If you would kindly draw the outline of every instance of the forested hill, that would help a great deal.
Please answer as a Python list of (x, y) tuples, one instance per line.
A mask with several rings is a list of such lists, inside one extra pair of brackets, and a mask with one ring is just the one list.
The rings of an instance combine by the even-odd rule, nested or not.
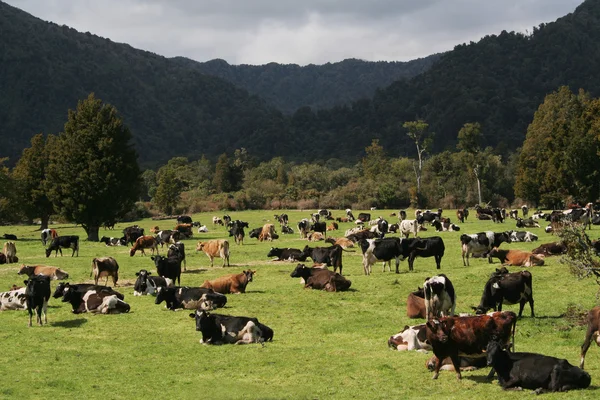
[(314, 109), (330, 108), (334, 106), (346, 104), (359, 99), (372, 97), (376, 89), (384, 87), (399, 79), (409, 79), (427, 70), (440, 58), (441, 54), (435, 54), (427, 57), (407, 62), (370, 62), (354, 59), (347, 59), (341, 62), (302, 66), (291, 64), (270, 63), (265, 65), (231, 65), (222, 59), (217, 59), (201, 63), (182, 57), (172, 59), (207, 74), (220, 77), (248, 90), (252, 94), (257, 95), (286, 114), (291, 114), (301, 107), (308, 106)]

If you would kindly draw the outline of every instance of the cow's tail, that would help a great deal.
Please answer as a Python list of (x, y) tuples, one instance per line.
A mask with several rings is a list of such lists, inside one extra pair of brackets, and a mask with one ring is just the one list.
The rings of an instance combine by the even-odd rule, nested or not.
[(512, 327), (512, 348), (513, 354), (515, 351), (515, 339), (516, 323), (517, 319), (516, 318), (513, 320)]

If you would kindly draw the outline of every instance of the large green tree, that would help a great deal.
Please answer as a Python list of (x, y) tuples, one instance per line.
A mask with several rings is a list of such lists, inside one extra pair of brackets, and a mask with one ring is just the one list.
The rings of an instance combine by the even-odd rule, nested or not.
[(515, 194), (522, 198), (548, 207), (559, 206), (570, 197), (584, 202), (597, 200), (600, 194), (600, 100), (592, 98), (582, 90), (576, 94), (567, 87), (561, 87), (559, 90), (547, 96), (536, 112), (534, 118), (527, 131), (527, 136), (521, 151), (515, 186)]
[(31, 139), (31, 147), (24, 149), (21, 157), (12, 172), (13, 177), (19, 189), (18, 194), (20, 208), (28, 219), (41, 218), (41, 223), (40, 229), (48, 228), (49, 218), (54, 211), (54, 207), (47, 195), (47, 191), (46, 172), (49, 160), (46, 140), (43, 134), (38, 134)]
[(64, 126), (64, 131), (59, 134), (49, 147), (49, 163), (47, 171), (48, 189), (47, 194), (58, 212), (71, 221), (81, 224), (87, 233), (89, 241), (98, 241), (98, 230), (103, 223), (115, 221), (131, 210), (139, 194), (141, 182), (136, 153), (131, 142), (131, 134), (114, 107), (104, 103), (92, 93), (84, 100), (79, 101), (76, 109), (68, 111), (68, 119)]

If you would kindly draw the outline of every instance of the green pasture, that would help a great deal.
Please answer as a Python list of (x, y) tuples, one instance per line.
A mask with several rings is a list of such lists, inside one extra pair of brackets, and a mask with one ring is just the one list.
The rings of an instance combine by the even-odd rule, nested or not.
[[(313, 399), (496, 398), (518, 398), (533, 396), (527, 392), (502, 392), (496, 381), (486, 382), (487, 369), (463, 373), (463, 381), (457, 382), (454, 372), (442, 372), (438, 381), (431, 380), (432, 373), (424, 367), (431, 354), (390, 351), (386, 340), (405, 326), (424, 322), (406, 318), (407, 294), (422, 284), (425, 278), (443, 272), (452, 280), (457, 292), (457, 312), (468, 312), (479, 302), (483, 286), (492, 271), (500, 265), (496, 259), (493, 265), (482, 259), (472, 259), (470, 268), (462, 265), (459, 237), (462, 233), (516, 229), (513, 219), (501, 224), (476, 220), (473, 215), (457, 232), (421, 232), (422, 236), (442, 235), (447, 249), (439, 272), (432, 258), (416, 259), (414, 272), (409, 273), (406, 261), (401, 264), (401, 273), (383, 272), (377, 263), (370, 277), (363, 274), (361, 251), (343, 253), (344, 274), (352, 281), (351, 292), (338, 293), (304, 290), (298, 279), (288, 276), (296, 264), (270, 261), (266, 256), (271, 246), (302, 248), (308, 243), (297, 235), (283, 235), (272, 243), (260, 243), (247, 237), (240, 247), (231, 240), (231, 267), (223, 269), (219, 258), (211, 269), (206, 255), (194, 252), (196, 241), (228, 237), (225, 227), (212, 225), (212, 213), (194, 214), (193, 219), (207, 225), (210, 231), (185, 240), (188, 272), (182, 275), (182, 286), (200, 286), (204, 280), (250, 268), (258, 272), (244, 295), (228, 295), (228, 304), (219, 313), (256, 317), (276, 332), (272, 344), (207, 346), (199, 344), (200, 337), (188, 310), (173, 312), (154, 304), (154, 297), (133, 297), (134, 273), (143, 268), (156, 272), (149, 256), (129, 257), (128, 247), (110, 247), (81, 240), (79, 257), (71, 257), (68, 249), (63, 256), (46, 258), (35, 226), (0, 226), (0, 233), (16, 233), (19, 264), (0, 265), (0, 290), (7, 290), (11, 284), (22, 285), (23, 277), (16, 274), (21, 263), (59, 266), (70, 274), (70, 283), (90, 282), (91, 258), (101, 256), (114, 256), (120, 264), (120, 290), (131, 307), (130, 314), (114, 315), (71, 314), (71, 306), (51, 297), (48, 312), (49, 325), (27, 327), (27, 312), (8, 311), (0, 313), (0, 398), (42, 399), (59, 398), (119, 399), (156, 398), (198, 399), (204, 398)], [(531, 267), (537, 319), (531, 319), (528, 304), (516, 328), (516, 350), (537, 352), (565, 358), (577, 366), (586, 328), (573, 319), (563, 317), (570, 305), (586, 310), (596, 305), (597, 285), (593, 279), (579, 280), (554, 256), (542, 267)], [(597, 398), (600, 381), (600, 352), (594, 345), (587, 354), (586, 368), (592, 376), (592, 387), (585, 391), (543, 395), (547, 398)], [(273, 221), (274, 211), (229, 212), (233, 219), (249, 221), (251, 229)], [(529, 229), (541, 238), (537, 243), (502, 244), (502, 248), (529, 249), (557, 239), (542, 228)], [(83, 229), (69, 224), (51, 225), (62, 235), (85, 235)], [(175, 220), (153, 221), (148, 219), (136, 222), (148, 231), (153, 225), (172, 230)], [(288, 211), (291, 226), (297, 231), (296, 223), (312, 211)], [(100, 231), (100, 235), (121, 236), (124, 222), (111, 231)], [(327, 234), (339, 238), (353, 223), (342, 223), (339, 230)], [(396, 222), (389, 209), (370, 212)], [(599, 227), (593, 227), (590, 237), (599, 238)], [(454, 210), (445, 212), (455, 222)], [(518, 306), (504, 306), (509, 310), (518, 311)], [(334, 211), (334, 216), (343, 216), (344, 211)]]

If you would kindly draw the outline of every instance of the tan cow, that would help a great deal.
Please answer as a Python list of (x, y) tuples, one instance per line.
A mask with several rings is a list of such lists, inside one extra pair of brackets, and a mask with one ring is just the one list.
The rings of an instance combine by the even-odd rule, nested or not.
[(69, 276), (67, 272), (62, 270), (59, 268), (51, 266), (38, 265), (36, 266), (30, 266), (22, 265), (18, 273), (20, 275), (24, 274), (30, 277), (37, 275), (44, 275), (49, 277), (54, 280), (59, 280), (68, 279)]
[(426, 313), (425, 296), (423, 288), (418, 288), (416, 291), (412, 292), (408, 295), (407, 302), (407, 316), (410, 318), (419, 318), (426, 319)]
[(133, 246), (130, 250), (130, 256), (135, 256), (136, 251), (140, 250), (142, 255), (146, 255), (144, 249), (149, 248), (152, 250), (153, 255), (156, 249), (156, 254), (159, 254), (158, 249), (158, 243), (154, 237), (149, 235), (138, 237)]
[(518, 250), (505, 250), (494, 248), (490, 251), (489, 256), (497, 258), (501, 261), (503, 265), (528, 267), (533, 266), (544, 266), (544, 256), (539, 254), (535, 254), (535, 255), (530, 252)]
[(154, 227), (150, 229), (150, 232), (154, 234), (157, 234), (161, 229), (160, 230), (159, 226), (154, 226)]
[(264, 225), (258, 239), (262, 242), (262, 241), (267, 240), (271, 241), (273, 240), (273, 236), (275, 233), (275, 229), (273, 224), (268, 223)]
[(224, 239), (217, 239), (215, 240), (211, 240), (204, 242), (198, 242), (196, 249), (196, 251), (203, 251), (209, 258), (211, 263), (211, 267), (213, 267), (214, 258), (223, 258), (223, 268), (226, 262), (229, 267), (229, 258), (230, 254), (229, 249), (229, 242)]
[(320, 232), (313, 232), (308, 235), (308, 241), (314, 242), (324, 240), (324, 237), (322, 233)]
[(334, 245), (339, 245), (343, 248), (347, 248), (354, 247), (354, 242), (351, 240), (345, 237), (338, 238), (338, 239), (329, 237), (325, 241), (325, 242), (330, 243)]
[(201, 287), (211, 289), (222, 294), (236, 294), (245, 293), (247, 284), (253, 280), (253, 276), (257, 271), (245, 270), (242, 273), (223, 276), (213, 280), (206, 280)]
[(108, 277), (111, 276), (113, 281), (113, 286), (117, 286), (118, 276), (118, 272), (119, 266), (116, 260), (112, 257), (101, 257), (95, 258), (92, 261), (90, 277), (94, 277), (95, 285), (98, 285), (98, 280), (102, 277), (106, 277), (105, 287), (108, 281)]
[(5, 255), (6, 259), (6, 263), (13, 263), (18, 262), (16, 246), (15, 246), (14, 242), (6, 242), (3, 247), (3, 254)]

